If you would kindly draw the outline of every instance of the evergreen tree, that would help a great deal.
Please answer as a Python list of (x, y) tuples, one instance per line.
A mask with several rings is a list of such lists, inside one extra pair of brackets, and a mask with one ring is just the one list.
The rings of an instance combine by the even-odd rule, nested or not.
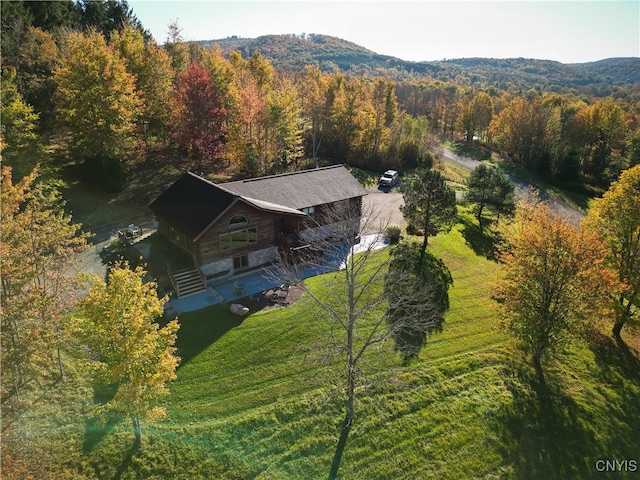
[(404, 195), (404, 205), (401, 209), (404, 216), (408, 223), (415, 228), (422, 230), (424, 238), (418, 268), (422, 268), (428, 243), (428, 237), (433, 236), (442, 231), (448, 231), (454, 224), (457, 218), (456, 200), (455, 193), (446, 183), (444, 178), (439, 171), (428, 169), (423, 169), (418, 172), (418, 176), (411, 181)]
[(507, 177), (494, 168), (490, 168), (483, 164), (479, 164), (471, 173), (466, 182), (467, 187), (466, 200), (472, 203), (476, 204), (475, 209), (476, 216), (481, 231), (484, 228), (483, 215), (485, 208), (489, 208), (493, 210), (498, 214), (509, 211), (513, 208), (514, 202), (514, 185)]

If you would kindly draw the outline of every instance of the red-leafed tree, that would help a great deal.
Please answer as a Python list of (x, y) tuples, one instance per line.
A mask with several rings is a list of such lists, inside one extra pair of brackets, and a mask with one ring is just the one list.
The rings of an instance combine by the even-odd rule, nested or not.
[(174, 142), (188, 153), (190, 159), (197, 161), (197, 169), (201, 168), (203, 163), (214, 164), (219, 160), (225, 145), (227, 111), (220, 93), (213, 83), (209, 74), (205, 69), (196, 63), (192, 63), (183, 73), (178, 76), (171, 106), (171, 135)]

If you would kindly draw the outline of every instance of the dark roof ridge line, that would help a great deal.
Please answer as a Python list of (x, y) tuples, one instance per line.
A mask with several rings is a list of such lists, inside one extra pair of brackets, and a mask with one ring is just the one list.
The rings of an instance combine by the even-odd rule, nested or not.
[[(218, 184), (211, 181), (192, 172), (186, 172), (197, 178), (204, 181), (210, 185), (214, 187), (218, 188), (232, 196), (233, 196), (236, 201), (241, 200), (262, 210), (264, 210), (266, 206), (270, 206), (277, 207), (283, 210), (288, 211), (292, 211), (289, 213), (293, 213), (294, 209), (281, 204), (276, 203), (258, 199), (253, 197), (236, 193), (228, 189), (223, 186), (225, 184)], [(259, 207), (258, 205), (263, 205)]]
[[(337, 168), (345, 166), (343, 164), (336, 164), (322, 167), (318, 167), (309, 169), (272, 175), (268, 175), (260, 177), (245, 179), (229, 182), (227, 183), (247, 183), (251, 182), (258, 181), (270, 178), (274, 178), (290, 176), (306, 173), (313, 171), (325, 170)], [(215, 185), (220, 185), (219, 183)]]

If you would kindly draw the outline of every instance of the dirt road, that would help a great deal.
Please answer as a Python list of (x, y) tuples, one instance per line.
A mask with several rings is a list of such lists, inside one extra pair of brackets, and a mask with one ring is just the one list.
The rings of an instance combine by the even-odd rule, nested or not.
[[(540, 198), (551, 203), (565, 218), (569, 218), (571, 222), (577, 224), (586, 215), (581, 211), (568, 204), (563, 200), (557, 197), (551, 195), (545, 191), (539, 190)], [(458, 154), (442, 146), (438, 148), (438, 153), (444, 158), (461, 167), (471, 171), (475, 169), (481, 162), (470, 157)], [(514, 183), (516, 197), (521, 196), (530, 188), (528, 184), (513, 176), (509, 175), (510, 180)]]

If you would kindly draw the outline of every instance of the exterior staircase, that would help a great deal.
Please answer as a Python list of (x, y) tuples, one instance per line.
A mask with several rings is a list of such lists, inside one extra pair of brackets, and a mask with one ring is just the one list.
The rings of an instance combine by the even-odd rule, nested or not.
[(177, 297), (182, 298), (186, 296), (205, 291), (207, 287), (205, 279), (197, 268), (193, 267), (169, 273), (172, 278), (172, 282), (175, 288)]

